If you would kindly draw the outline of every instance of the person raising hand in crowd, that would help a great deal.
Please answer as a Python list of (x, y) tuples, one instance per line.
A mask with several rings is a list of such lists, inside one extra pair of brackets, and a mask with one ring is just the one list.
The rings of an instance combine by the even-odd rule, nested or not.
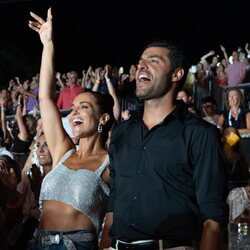
[(98, 239), (101, 229), (107, 206), (109, 191), (109, 157), (105, 148), (105, 142), (114, 119), (113, 112), (113, 107), (114, 103), (112, 97), (98, 92), (86, 91), (80, 94), (75, 97), (71, 106), (72, 111), (69, 116), (69, 120), (74, 136), (79, 138), (79, 148), (76, 152), (74, 144), (64, 129), (59, 111), (54, 101), (54, 77), (55, 73), (54, 66), (54, 47), (52, 27), (52, 14), (50, 8), (47, 13), (47, 21), (32, 12), (30, 13), (34, 20), (29, 22), (29, 27), (38, 33), (43, 46), (40, 74), (40, 82), (39, 97), (41, 116), (44, 132), (53, 162), (51, 171), (47, 174), (42, 183), (40, 196), (41, 212), (40, 223), (30, 244), (30, 249), (60, 249), (64, 248), (71, 249), (98, 249)]

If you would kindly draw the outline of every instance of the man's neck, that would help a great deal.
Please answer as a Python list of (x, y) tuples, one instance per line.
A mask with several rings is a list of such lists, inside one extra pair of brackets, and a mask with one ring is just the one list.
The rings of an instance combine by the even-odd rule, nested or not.
[(74, 83), (71, 83), (69, 87), (72, 88), (73, 88), (78, 84)]
[(156, 99), (150, 100), (145, 101), (144, 111), (143, 116), (143, 121), (145, 125), (148, 129), (149, 130), (158, 124), (160, 124), (165, 118), (168, 115), (173, 111), (176, 105), (174, 101), (171, 97), (164, 96), (164, 97)]

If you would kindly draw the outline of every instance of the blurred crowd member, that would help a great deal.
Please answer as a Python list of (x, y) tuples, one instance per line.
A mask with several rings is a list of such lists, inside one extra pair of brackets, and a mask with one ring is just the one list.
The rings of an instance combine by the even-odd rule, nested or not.
[(99, 91), (100, 84), (100, 80), (103, 74), (107, 87), (108, 91), (109, 92), (105, 94), (110, 94), (113, 99), (114, 103), (113, 110), (114, 117), (116, 121), (118, 121), (120, 117), (120, 106), (119, 101), (116, 90), (115, 90), (114, 86), (111, 81), (109, 77), (110, 76), (109, 69), (110, 71), (109, 67), (106, 66), (104, 70), (102, 72), (101, 68), (98, 68), (95, 75), (97, 80), (95, 84), (93, 86), (92, 91)]
[(28, 86), (23, 85), (19, 84), (18, 90), (22, 95), (27, 97), (27, 101), (25, 106), (27, 113), (29, 113), (33, 111), (34, 106), (40, 107), (39, 106), (38, 98), (39, 86), (39, 81), (37, 77), (33, 77), (32, 80)]
[(234, 188), (238, 187), (245, 186), (249, 183), (250, 179), (250, 171), (249, 173), (250, 166), (247, 160), (241, 150), (241, 140), (242, 140), (238, 131), (235, 127), (229, 126), (228, 126), (223, 129), (222, 133), (223, 151), (228, 163), (228, 190), (230, 191)]
[(219, 122), (219, 126), (221, 127), (232, 126), (238, 129), (238, 130), (241, 135), (243, 134), (250, 133), (250, 112), (246, 111), (244, 105), (244, 98), (243, 94), (241, 90), (237, 88), (230, 88), (227, 92), (226, 94), (227, 104), (228, 107), (220, 117)]
[(197, 108), (196, 107), (194, 104), (193, 95), (192, 90), (188, 88), (184, 88), (178, 92), (177, 95), (177, 100), (181, 100), (187, 105), (188, 111), (189, 111), (200, 117), (201, 117), (201, 111)]
[(6, 89), (2, 89), (1, 92), (1, 96), (0, 96), (3, 108), (4, 108), (7, 115), (11, 114), (12, 108), (12, 103), (10, 93), (10, 91)]
[(69, 109), (71, 106), (73, 100), (76, 96), (84, 91), (84, 89), (83, 87), (78, 85), (78, 73), (75, 71), (70, 71), (68, 74), (68, 80), (65, 87), (61, 90), (57, 101), (57, 107), (60, 109)]
[(215, 73), (214, 84), (213, 91), (213, 95), (215, 99), (217, 104), (217, 108), (219, 111), (223, 111), (224, 107), (224, 87), (226, 87), (228, 81), (227, 76), (225, 72), (225, 68), (223, 64), (221, 62), (217, 67)]
[(195, 105), (200, 111), (201, 109), (201, 99), (206, 96), (208, 96), (211, 90), (211, 82), (213, 75), (212, 71), (211, 71), (209, 63), (205, 60), (203, 60), (197, 64), (197, 70), (195, 74), (196, 78), (195, 86), (194, 99)]
[(204, 113), (203, 119), (210, 123), (216, 125), (214, 126), (219, 126), (219, 122), (220, 114), (219, 116), (216, 112), (216, 101), (214, 97), (210, 96), (205, 96), (207, 97), (202, 98), (202, 107), (203, 115)]
[[(22, 181), (18, 184), (17, 189), (20, 195), (20, 199), (22, 211), (22, 217), (21, 221), (16, 224), (8, 236), (8, 245), (11, 249), (22, 250), (27, 249), (28, 243), (32, 238), (35, 230), (39, 223), (40, 216), (39, 203), (39, 199), (41, 184), (43, 179), (50, 171), (52, 167), (52, 159), (44, 134), (41, 134), (36, 142), (36, 148), (33, 148), (33, 153), (37, 155), (39, 166), (31, 163), (30, 159), (27, 160), (29, 165), (29, 172), (25, 175), (22, 176)], [(40, 167), (43, 167), (41, 172)], [(18, 230), (19, 234), (16, 234)]]
[(12, 131), (12, 127), (11, 129), (9, 125), (11, 122), (6, 121), (6, 111), (5, 104), (4, 106), (5, 100), (2, 98), (0, 98), (1, 114), (1, 127), (3, 134), (2, 140), (2, 144), (6, 145), (7, 149), (9, 150), (12, 143), (13, 136)]
[(1, 246), (0, 244), (1, 249), (6, 245), (6, 241), (7, 235), (12, 228), (18, 221), (21, 217), (20, 208), (15, 206), (18, 201), (18, 195), (16, 189), (17, 185), (21, 180), (21, 173), (20, 168), (17, 162), (6, 155), (1, 155), (0, 158), (0, 223), (1, 221), (0, 228), (1, 233), (0, 236), (0, 240)]
[(83, 88), (86, 89), (87, 89), (91, 90), (93, 87), (95, 80), (95, 74), (92, 68), (92, 66), (89, 66), (87, 71), (85, 74), (85, 70), (82, 70), (82, 81), (81, 83)]
[(228, 85), (232, 87), (233, 86), (235, 86), (241, 83), (242, 83), (246, 76), (246, 64), (240, 61), (239, 54), (239, 52), (237, 51), (233, 51), (232, 53), (233, 63), (228, 65), (226, 69), (225, 70), (228, 80)]
[(6, 149), (4, 141), (4, 134), (2, 129), (0, 127), (0, 156), (3, 155), (7, 155), (12, 159), (14, 159), (13, 155), (10, 151)]
[[(95, 84), (98, 84), (98, 88), (97, 91), (101, 93), (109, 93), (108, 87), (107, 84), (105, 77), (105, 73), (107, 72), (108, 79), (110, 79), (110, 81), (112, 84), (115, 91), (117, 91), (118, 85), (119, 80), (117, 76), (112, 74), (113, 67), (109, 64), (107, 64), (103, 67), (105, 68), (98, 68), (95, 70)], [(97, 70), (99, 71), (96, 72), (96, 70)]]
[(121, 110), (123, 111), (127, 110), (129, 111), (133, 110), (132, 111), (136, 109), (137, 98), (135, 93), (136, 85), (135, 77), (136, 69), (137, 69), (135, 65), (133, 64), (131, 64), (129, 70), (129, 74), (126, 74), (124, 73), (120, 75), (119, 91), (118, 91), (120, 99), (121, 106)]
[(21, 167), (23, 167), (26, 160), (30, 151), (30, 146), (33, 140), (36, 133), (36, 119), (31, 115), (30, 114), (26, 115), (22, 115), (22, 109), (23, 105), (21, 103), (22, 98), (23, 97), (19, 96), (17, 109), (16, 112), (15, 119), (17, 123), (18, 127), (18, 132), (14, 136), (14, 137), (12, 141), (12, 145), (10, 150), (14, 156), (15, 158), (19, 163)]
[(223, 64), (221, 63), (217, 66), (215, 76), (215, 84), (218, 84), (216, 85), (222, 88), (226, 86), (228, 81), (228, 80), (227, 76), (225, 72), (225, 68)]

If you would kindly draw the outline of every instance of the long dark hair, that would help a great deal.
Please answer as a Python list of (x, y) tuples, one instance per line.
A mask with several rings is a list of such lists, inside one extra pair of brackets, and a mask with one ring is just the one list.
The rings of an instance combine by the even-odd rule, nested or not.
[(114, 101), (111, 95), (98, 92), (95, 92), (90, 90), (86, 90), (85, 93), (90, 93), (95, 99), (99, 109), (100, 114), (105, 114), (105, 113), (109, 114), (110, 118), (105, 125), (103, 125), (101, 136), (102, 141), (102, 145), (105, 146), (105, 143), (108, 138), (108, 133), (112, 126), (115, 120), (114, 117), (113, 111)]

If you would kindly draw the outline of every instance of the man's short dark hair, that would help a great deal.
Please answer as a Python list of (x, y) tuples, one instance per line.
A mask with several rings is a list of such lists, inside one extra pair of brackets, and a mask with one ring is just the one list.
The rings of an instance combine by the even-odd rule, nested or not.
[(213, 103), (211, 104), (216, 105), (216, 101), (214, 97), (212, 96), (207, 96), (203, 98), (202, 98), (201, 102), (202, 104), (207, 103)]

